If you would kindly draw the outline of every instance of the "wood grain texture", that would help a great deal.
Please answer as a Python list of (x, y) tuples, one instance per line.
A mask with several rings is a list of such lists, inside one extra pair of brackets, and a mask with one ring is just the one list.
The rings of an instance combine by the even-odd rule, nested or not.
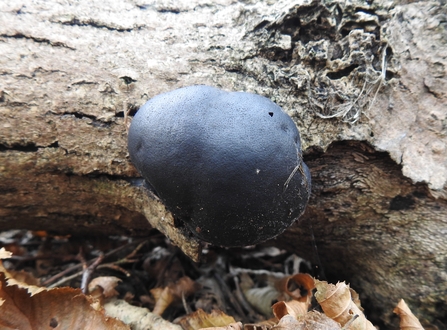
[(292, 228), (275, 240), (274, 244), (294, 251), (299, 255), (318, 263), (320, 258), (325, 275), (333, 282), (348, 280), (354, 289), (360, 292), (362, 304), (368, 306), (375, 300), (374, 308), (367, 308), (367, 315), (373, 319), (384, 318), (390, 324), (394, 318), (390, 311), (396, 303), (394, 297), (401, 296), (410, 301), (413, 307), (423, 315), (429, 315), (433, 310), (433, 306), (440, 306), (437, 312), (441, 320), (446, 312), (445, 306), (447, 257), (447, 242), (444, 238), (447, 231), (447, 201), (433, 198), (425, 185), (415, 185), (402, 175), (401, 167), (393, 162), (387, 153), (377, 152), (367, 144), (354, 141), (345, 141), (332, 144), (324, 154), (316, 153), (307, 155), (306, 160), (311, 169), (313, 184), (313, 194), (305, 214)]

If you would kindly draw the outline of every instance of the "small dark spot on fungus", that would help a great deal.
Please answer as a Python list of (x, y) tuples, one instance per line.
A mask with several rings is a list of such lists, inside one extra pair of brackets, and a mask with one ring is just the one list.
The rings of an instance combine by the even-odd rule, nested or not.
[(56, 328), (58, 325), (58, 321), (54, 318), (53, 317), (50, 321), (49, 327), (50, 326), (52, 328)]
[(123, 76), (119, 78), (122, 79), (125, 84), (128, 85), (132, 83), (138, 81), (128, 76)]
[(309, 170), (302, 160), (299, 133), (292, 119), (278, 106), (267, 98), (255, 94), (240, 92), (228, 92), (207, 86), (190, 86), (159, 95), (150, 100), (136, 113), (129, 130), (128, 147), (132, 162), (154, 189), (159, 197), (176, 218), (184, 223), (192, 234), (207, 242), (221, 246), (237, 246), (252, 245), (272, 238), (283, 232), (303, 213), (308, 201), (311, 186)]
[(415, 202), (413, 198), (410, 196), (402, 196), (398, 195), (391, 200), (389, 209), (392, 210), (396, 210), (396, 211), (409, 209), (413, 206)]

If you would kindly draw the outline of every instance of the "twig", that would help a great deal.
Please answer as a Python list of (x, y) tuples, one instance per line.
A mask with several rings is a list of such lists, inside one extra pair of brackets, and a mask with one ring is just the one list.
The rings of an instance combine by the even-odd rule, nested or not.
[(64, 276), (81, 267), (82, 267), (82, 264), (77, 264), (70, 267), (51, 277), (42, 283), (42, 286), (47, 286), (51, 283)]
[(183, 291), (182, 292), (182, 300), (183, 306), (187, 315), (192, 313), (193, 312), (191, 308), (187, 303), (185, 295)]
[(238, 300), (236, 299), (235, 298), (230, 289), (220, 275), (216, 273), (213, 273), (214, 277), (217, 281), (221, 287), (223, 293), (236, 311), (242, 318), (245, 318), (245, 314)]
[[(98, 269), (107, 268), (109, 268), (123, 273), (126, 277), (130, 277), (131, 275), (130, 273), (121, 267), (113, 263), (107, 263), (109, 264), (104, 264), (98, 267)], [(133, 262), (132, 260), (131, 262)]]
[(90, 281), (92, 275), (96, 269), (103, 260), (105, 255), (101, 253), (91, 265), (84, 269), (81, 282), (81, 289), (84, 294), (88, 294), (88, 285)]
[(360, 316), (357, 314), (355, 315), (343, 326), (342, 330), (347, 330), (351, 327), (352, 323)]
[[(51, 285), (50, 284), (60, 278), (71, 272), (83, 267), (82, 263), (75, 265), (70, 267), (48, 279), (42, 283), (43, 286), (56, 287), (66, 282), (66, 280), (64, 279)], [(127, 243), (115, 249), (110, 251), (104, 255), (104, 259), (132, 245), (139, 243), (139, 245), (130, 255), (134, 256), (134, 251), (137, 251), (147, 242), (139, 240), (133, 242)], [(83, 273), (79, 272), (69, 277), (67, 281), (77, 277)], [(95, 262), (96, 258), (89, 261), (88, 260), (87, 265), (89, 265)]]

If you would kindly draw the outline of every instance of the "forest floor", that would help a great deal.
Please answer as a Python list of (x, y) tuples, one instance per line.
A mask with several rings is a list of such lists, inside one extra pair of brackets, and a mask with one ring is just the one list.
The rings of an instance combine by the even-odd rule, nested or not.
[[(0, 329), (37, 329), (67, 325), (71, 328), (116, 329), (198, 329), (210, 327), (220, 329), (376, 329), (365, 317), (357, 294), (344, 283), (330, 284), (322, 280), (316, 280), (316, 268), (309, 262), (297, 256), (270, 246), (261, 246), (233, 249), (207, 247), (203, 250), (205, 262), (198, 264), (193, 262), (156, 230), (149, 237), (141, 238), (119, 237), (96, 237), (52, 236), (45, 232), (32, 232), (24, 230), (11, 230), (0, 233), (0, 281)], [(423, 329), (417, 320), (405, 306), (401, 305), (394, 311), (401, 316), (401, 329)]]

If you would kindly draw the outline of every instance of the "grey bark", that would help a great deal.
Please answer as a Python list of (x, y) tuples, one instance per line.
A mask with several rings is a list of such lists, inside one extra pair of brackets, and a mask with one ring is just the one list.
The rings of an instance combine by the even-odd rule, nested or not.
[(302, 1), (166, 1), (146, 2), (142, 0), (90, 2), (26, 1), (7, 0), (0, 3), (0, 229), (22, 228), (51, 230), (63, 233), (144, 234), (152, 230), (146, 221), (165, 233), (191, 257), (199, 258), (201, 244), (177, 227), (170, 214), (157, 199), (147, 193), (128, 157), (126, 146), (126, 113), (132, 113), (153, 95), (180, 87), (195, 84), (207, 84), (230, 90), (242, 90), (261, 94), (274, 100), (292, 116), (301, 132), (305, 154), (314, 180), (313, 195), (305, 215), (289, 230), (273, 243), (311, 259), (317, 259), (312, 247), (311, 224), (322, 265), (330, 278), (350, 281), (366, 304), (370, 318), (392, 324), (392, 307), (403, 297), (425, 323), (441, 324), (447, 322), (446, 298), (447, 294), (447, 204), (447, 152), (446, 67), (447, 41), (445, 4), (433, 1), (418, 2)]

